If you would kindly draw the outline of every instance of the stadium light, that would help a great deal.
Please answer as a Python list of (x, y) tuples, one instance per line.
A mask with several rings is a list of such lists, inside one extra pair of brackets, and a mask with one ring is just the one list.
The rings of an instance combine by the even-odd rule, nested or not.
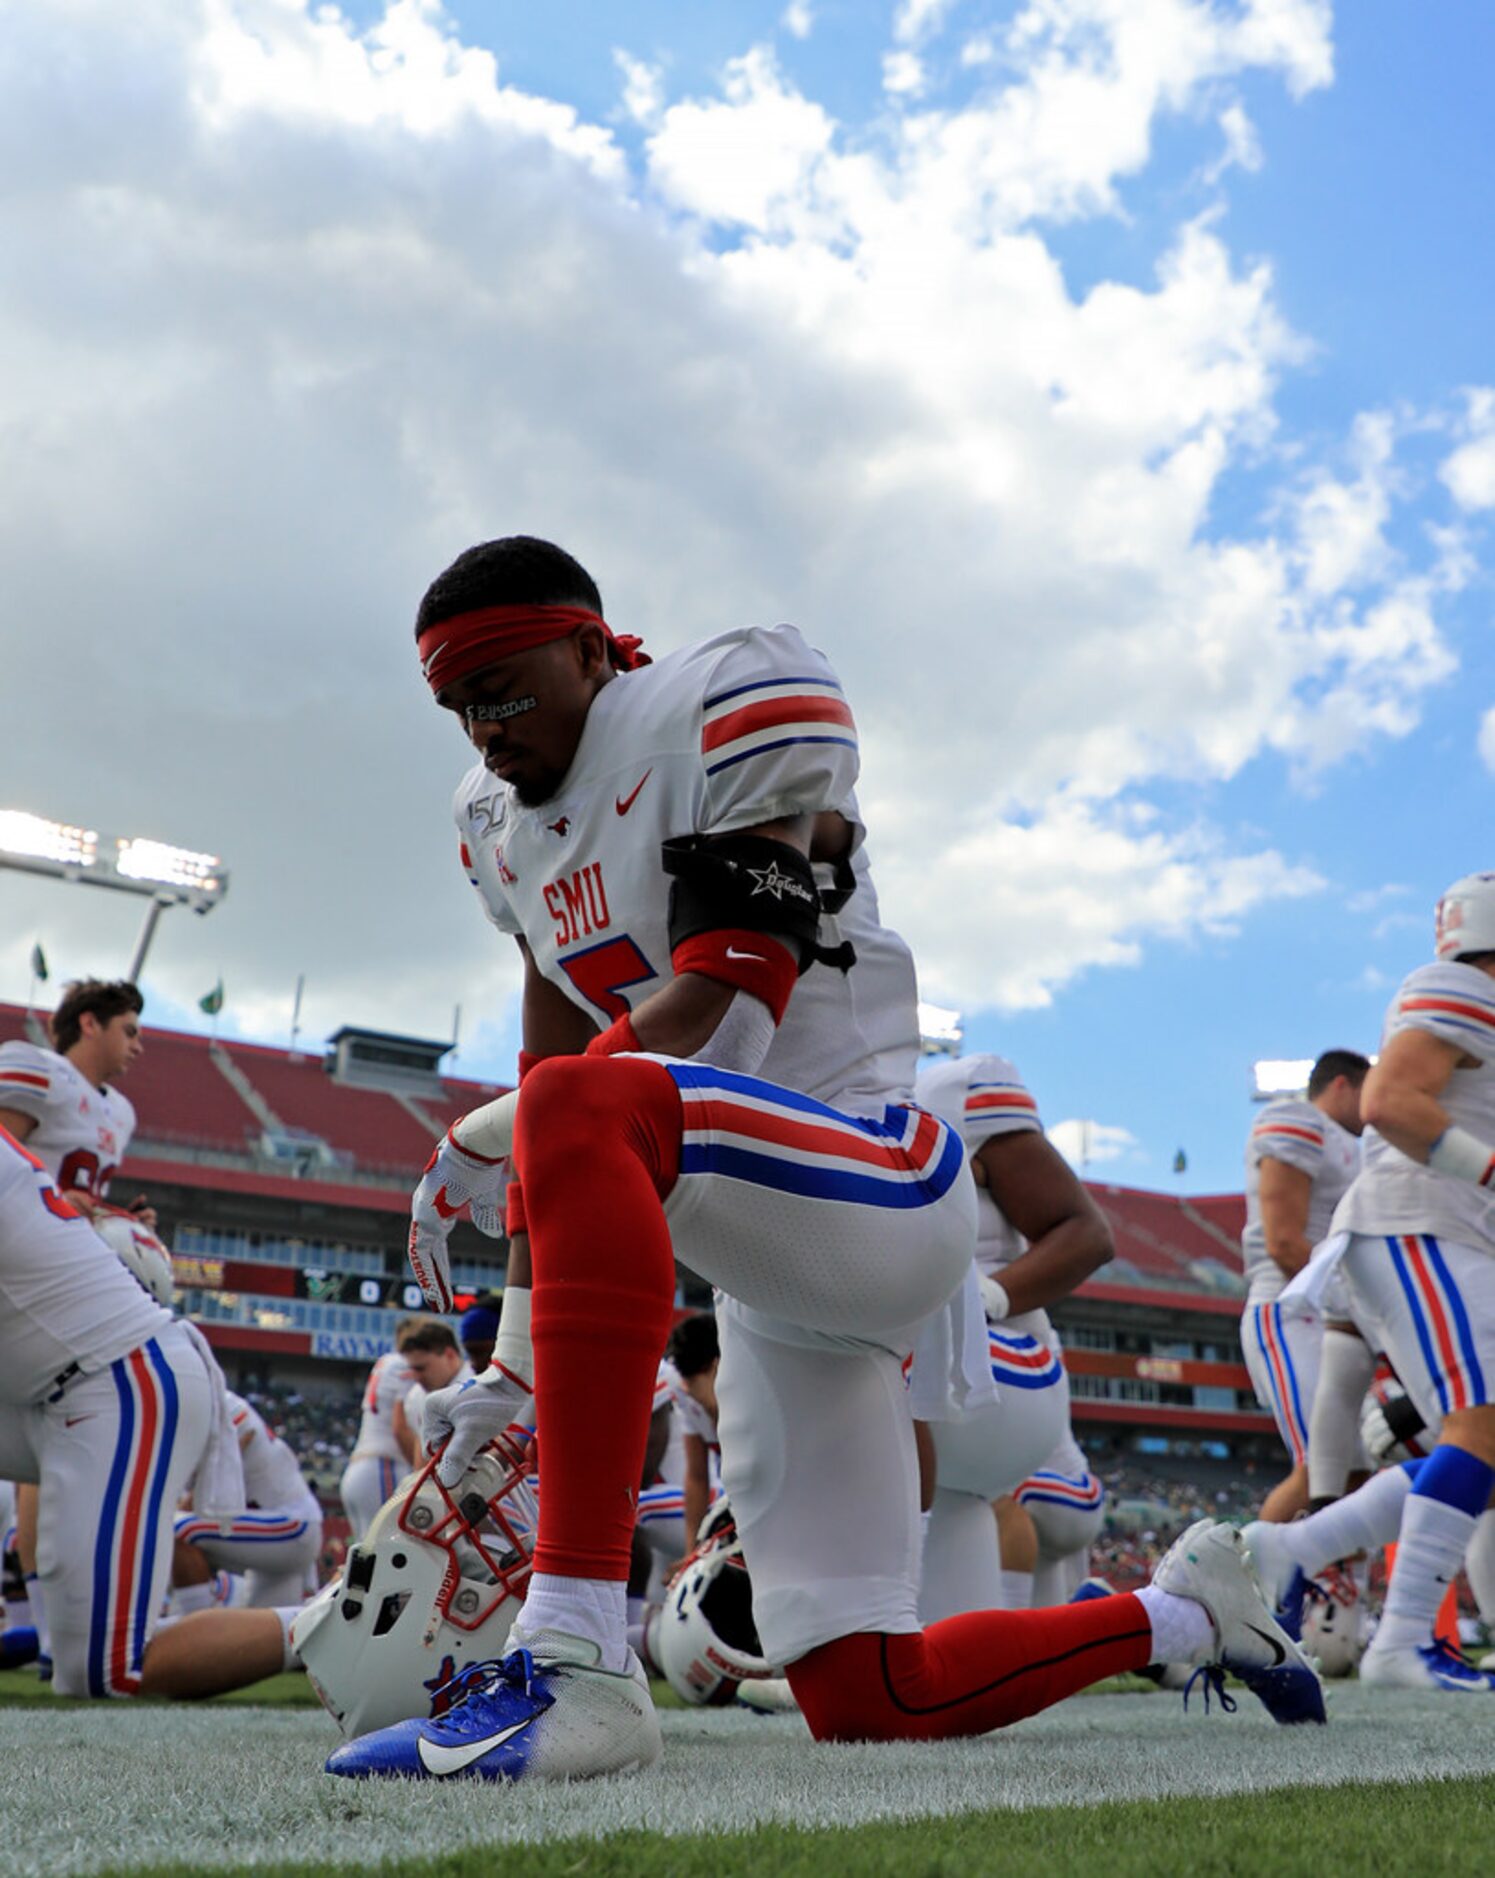
[(920, 1051), (922, 1056), (946, 1055), (959, 1056), (963, 1042), (963, 1026), (961, 1013), (922, 1002), (918, 1003), (918, 1017), (920, 1032)]
[(1257, 1101), (1269, 1101), (1282, 1097), (1303, 1095), (1306, 1090), (1315, 1059), (1261, 1059), (1252, 1064), (1252, 1100)]
[(0, 809), (0, 867), (137, 894), (151, 899), (127, 975), (132, 981), (139, 976), (161, 912), (169, 906), (185, 905), (201, 915), (211, 911), (227, 892), (228, 876), (217, 856), (176, 847), (147, 838), (104, 835), (97, 830), (49, 820), (24, 811)]

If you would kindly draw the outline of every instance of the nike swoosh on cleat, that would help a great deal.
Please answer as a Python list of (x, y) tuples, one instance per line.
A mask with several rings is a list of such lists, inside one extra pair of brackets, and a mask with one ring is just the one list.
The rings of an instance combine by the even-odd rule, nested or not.
[(418, 1741), (418, 1757), (426, 1771), (437, 1777), (448, 1777), (462, 1771), (527, 1728), (534, 1717), (530, 1716), (477, 1742), (449, 1748), (430, 1742), (423, 1737)]
[(1279, 1640), (1253, 1624), (1248, 1623), (1246, 1627), (1265, 1642), (1269, 1644), (1274, 1653), (1273, 1667), (1281, 1666), (1286, 1660), (1286, 1652)]
[(627, 814), (640, 792), (652, 773), (652, 766), (626, 798), (619, 796), (615, 798), (615, 806), (616, 812), (620, 817)]

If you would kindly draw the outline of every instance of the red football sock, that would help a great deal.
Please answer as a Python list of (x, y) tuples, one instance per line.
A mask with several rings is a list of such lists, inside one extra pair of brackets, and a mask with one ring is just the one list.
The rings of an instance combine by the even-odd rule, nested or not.
[(858, 1633), (821, 1646), (787, 1667), (787, 1677), (815, 1739), (868, 1740), (937, 1739), (980, 1734), (1026, 1717), (1106, 1677), (1145, 1666), (1151, 1658), (1152, 1630), (1144, 1607), (1129, 1594), (1041, 1610), (976, 1612), (949, 1618), (914, 1634)]
[(678, 1176), (683, 1111), (674, 1082), (662, 1065), (629, 1057), (576, 1056), (545, 1059), (527, 1075), (516, 1127), (515, 1160), (523, 1185), (533, 1265), (532, 1329), (542, 1498), (534, 1570), (566, 1577), (627, 1580), (656, 1373), (672, 1318), (676, 1268), (661, 1204)]

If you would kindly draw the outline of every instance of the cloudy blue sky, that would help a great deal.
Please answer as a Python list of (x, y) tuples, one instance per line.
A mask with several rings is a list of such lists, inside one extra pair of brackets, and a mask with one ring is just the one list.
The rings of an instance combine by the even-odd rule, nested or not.
[[(1495, 15), (1482, 0), (1070, 0), (678, 5), (304, 5), (295, 0), (0, 0), (0, 805), (221, 852), (233, 887), (210, 918), (167, 917), (145, 974), (153, 1019), (183, 1024), (221, 973), (229, 1029), (282, 1041), (299, 972), (311, 1037), (352, 1021), (440, 1036), (463, 1005), (462, 1070), (503, 1075), (513, 1065), (515, 966), (480, 921), (452, 857), (446, 806), (462, 753), (420, 692), (408, 624), (425, 581), (470, 540), (522, 528), (563, 539), (597, 574), (613, 621), (662, 650), (742, 620), (794, 619), (841, 667), (864, 731), (866, 806), (887, 915), (916, 945), (927, 998), (964, 1010), (970, 1042), (1016, 1058), (1053, 1124), (1091, 1122), (1092, 1175), (1167, 1188), (1179, 1145), (1195, 1192), (1236, 1185), (1251, 1058), (1374, 1043), (1389, 988), (1429, 951), (1432, 900), (1455, 874), (1495, 864), (1495, 367), (1488, 212)], [(0, 873), (0, 997), (24, 998), (37, 939), (60, 975), (123, 968), (139, 916), (133, 902)]]

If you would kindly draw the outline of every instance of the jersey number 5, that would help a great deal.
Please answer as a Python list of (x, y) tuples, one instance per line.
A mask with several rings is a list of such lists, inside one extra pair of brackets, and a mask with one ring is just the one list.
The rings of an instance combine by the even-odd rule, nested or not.
[(623, 934), (561, 958), (557, 961), (582, 997), (611, 1023), (629, 1012), (630, 1006), (618, 993), (659, 976), (630, 936)]

